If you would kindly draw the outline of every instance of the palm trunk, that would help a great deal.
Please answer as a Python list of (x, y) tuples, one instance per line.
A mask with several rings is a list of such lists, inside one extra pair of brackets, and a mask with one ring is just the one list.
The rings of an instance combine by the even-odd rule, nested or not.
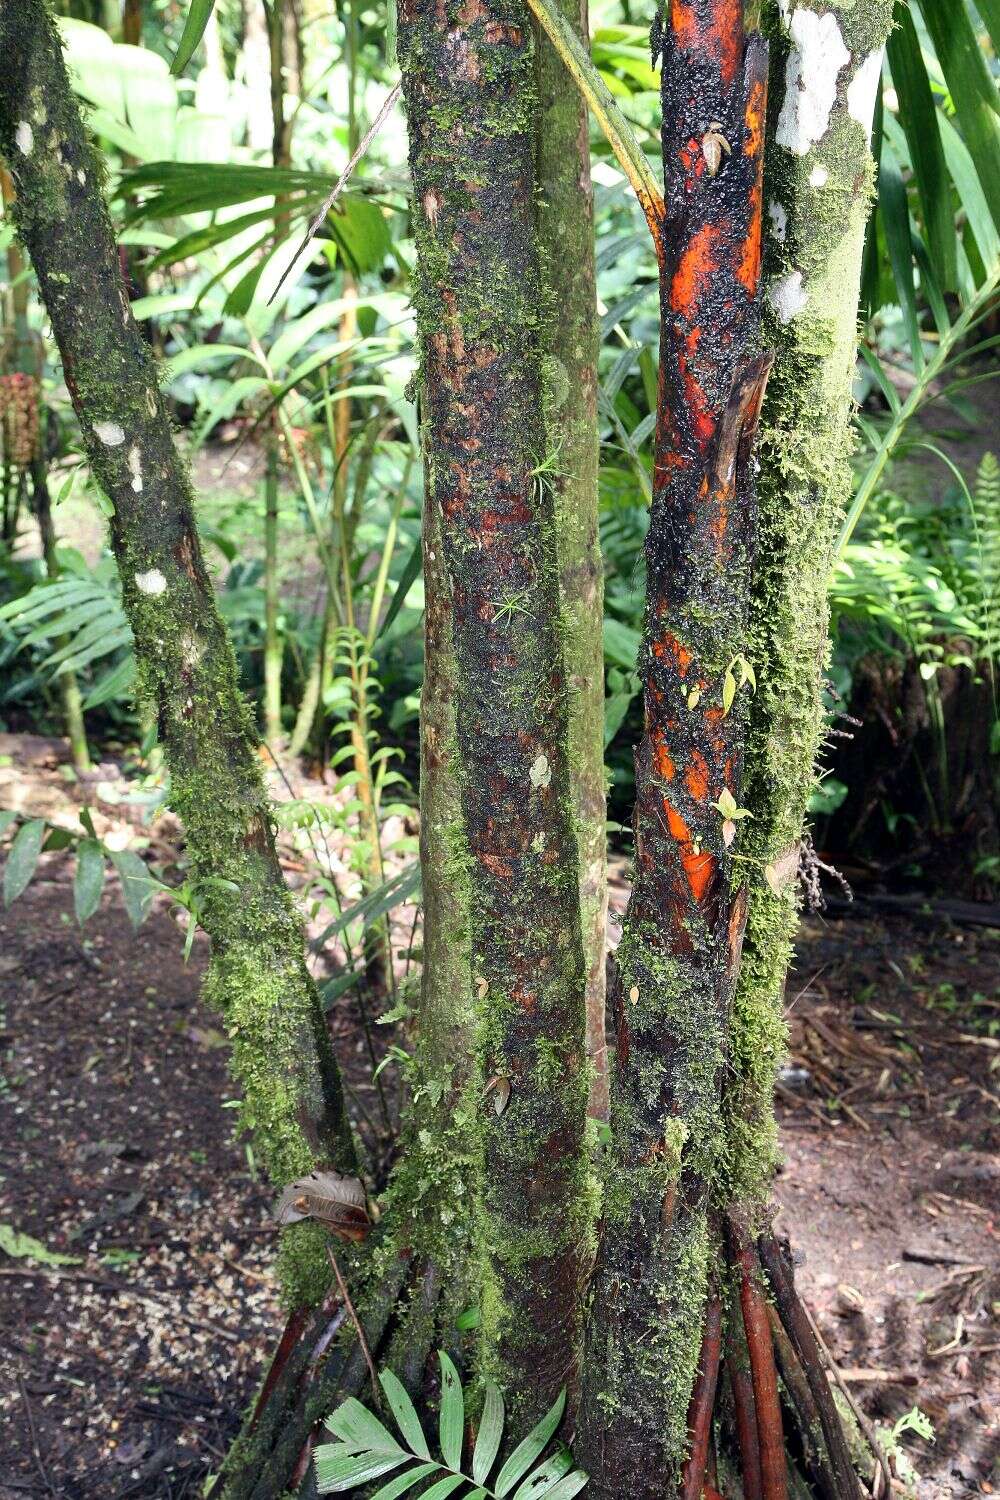
[[(304, 959), (301, 923), (281, 876), (248, 707), (239, 691), (234, 654), (219, 615), (195, 528), (189, 481), (176, 449), (151, 356), (131, 315), (94, 159), (69, 85), (54, 24), (42, 0), (11, 0), (0, 14), (0, 38), (5, 64), (0, 100), (0, 142), (16, 177), (18, 229), (33, 261), (95, 477), (114, 505), (110, 535), (122, 578), (123, 603), (134, 633), (141, 697), (154, 705), (171, 774), (172, 800), (184, 823), (194, 879), (201, 882), (201, 920), (213, 943), (206, 992), (223, 1014), (233, 1045), (233, 1066), (242, 1086), (244, 1119), (254, 1130), (257, 1153), (274, 1184), (285, 1184), (322, 1163), (352, 1171), (356, 1157), (320, 1003)], [(286, 1295), (294, 1305), (322, 1294), (328, 1277), (324, 1233), (312, 1224), (296, 1224), (283, 1235), (280, 1263)]]
[[(592, 1071), (589, 1114), (606, 1120), (608, 1105), (607, 1054), (605, 1039), (605, 974), (607, 899), (603, 649), (603, 568), (598, 531), (597, 314), (588, 113), (584, 101), (551, 43), (537, 30), (535, 68), (539, 100), (537, 131), (538, 233), (548, 305), (553, 309), (545, 330), (546, 454), (551, 458), (564, 658), (568, 695), (568, 747), (579, 866), (581, 923), (587, 972), (587, 1049)], [(586, 0), (565, 0), (565, 14), (583, 39), (589, 41)]]
[(502, 1383), (525, 1418), (549, 1403), (575, 1367), (590, 1209), (583, 1136), (587, 1089), (585, 1057), (585, 979), (567, 741), (567, 691), (561, 646), (552, 495), (544, 479), (543, 347), (539, 335), (542, 284), (535, 236), (533, 138), (535, 98), (527, 17), (516, 2), (470, 7), (409, 0), (400, 10), (399, 36), (415, 198), (418, 259), (417, 305), (428, 433), (428, 480), (441, 514), (441, 551), (449, 587), (456, 668), (455, 737), (464, 833), (454, 857), (463, 861), (467, 883), (478, 1065), (483, 1085), (473, 1123), (480, 1166), (477, 1215), (484, 1259), (480, 1363)]
[[(741, 7), (732, 0), (672, 0), (663, 37), (664, 152), (667, 208), (656, 485), (648, 551), (646, 731), (637, 756), (636, 882), (621, 948), (615, 998), (618, 1044), (612, 1103), (614, 1146), (591, 1327), (579, 1454), (592, 1470), (595, 1495), (631, 1494), (699, 1498), (706, 1483), (710, 1429), (749, 1500), (786, 1500), (792, 1449), (823, 1500), (851, 1500), (860, 1487), (820, 1350), (793, 1286), (789, 1262), (770, 1234), (766, 1202), (774, 1165), (773, 1080), (783, 1041), (781, 996), (796, 916), (794, 878), (821, 723), (821, 675), (826, 653), (826, 585), (838, 519), (849, 489), (849, 418), (861, 252), (873, 176), (866, 131), (891, 7), (883, 2), (850, 15), (785, 6), (786, 31), (772, 64), (774, 140), (768, 156), (772, 244), (766, 336), (777, 345), (776, 370), (767, 391), (758, 506), (740, 475), (763, 370), (751, 357), (760, 319), (732, 279), (752, 293), (760, 258), (760, 136), (763, 48), (753, 37), (743, 43)], [(749, 64), (738, 115), (705, 82), (738, 78), (741, 52)], [(722, 1324), (719, 1301), (726, 1283), (739, 1289)], [(736, 633), (721, 631), (720, 603), (731, 613)], [(748, 707), (740, 684), (761, 684)], [(798, 1428), (799, 1444), (786, 1445), (787, 1426)], [(711, 458), (707, 486), (698, 453)], [(675, 219), (679, 196), (692, 215)]]
[[(585, 1376), (581, 1455), (597, 1495), (619, 1495), (626, 1475), (635, 1497), (673, 1494), (687, 1449), (687, 1407), (699, 1366), (713, 1246), (708, 1206), (720, 1143), (720, 1092), (729, 1012), (746, 912), (745, 866), (737, 862), (745, 714), (742, 698), (730, 703), (727, 682), (744, 650), (755, 526), (750, 449), (769, 361), (761, 352), (759, 280), (766, 48), (758, 36), (744, 37), (741, 0), (705, 0), (695, 10), (676, 3), (667, 18), (662, 74), (665, 213), (661, 242), (661, 360), (652, 515), (646, 546), (647, 593), (642, 664), (646, 728), (636, 754), (635, 881), (618, 952), (613, 997), (617, 1042), (611, 1097), (613, 1143)], [(704, 128), (709, 121), (729, 153)]]

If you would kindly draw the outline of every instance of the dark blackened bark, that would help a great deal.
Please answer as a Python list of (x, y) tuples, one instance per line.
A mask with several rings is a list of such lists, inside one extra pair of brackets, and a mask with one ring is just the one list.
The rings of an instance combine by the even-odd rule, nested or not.
[(708, 1221), (708, 1200), (720, 1139), (720, 1091), (728, 1012), (738, 965), (746, 903), (736, 852), (745, 718), (741, 696), (729, 703), (726, 676), (737, 678), (749, 601), (754, 502), (750, 449), (769, 362), (760, 345), (761, 182), (766, 91), (766, 48), (758, 36), (745, 37), (738, 0), (674, 0), (662, 36), (665, 215), (661, 233), (661, 363), (652, 518), (646, 547), (647, 599), (642, 662), (646, 728), (636, 754), (635, 881), (618, 955), (613, 995), (617, 1041), (611, 1103), (612, 1147), (587, 1355), (580, 1453), (596, 1495), (620, 1495), (661, 1497), (675, 1492), (688, 1448), (687, 1414), (702, 1347), (709, 1264), (717, 1249)]
[(409, 128), (418, 256), (417, 294), (429, 452), (429, 477), (440, 513), (457, 674), (456, 732), (470, 915), (470, 945), (479, 1069), (477, 1214), (484, 1268), (480, 1362), (506, 1387), (523, 1418), (538, 1412), (574, 1374), (590, 1205), (583, 1141), (586, 1100), (584, 969), (567, 748), (567, 710), (551, 488), (546, 479), (541, 345), (542, 289), (535, 234), (532, 50), (527, 15), (516, 2), (403, 0), (398, 37)]
[[(252, 720), (238, 687), (235, 659), (217, 609), (195, 529), (189, 481), (175, 448), (153, 361), (131, 314), (100, 186), (100, 174), (68, 82), (57, 35), (43, 0), (8, 0), (0, 12), (0, 47), (4, 60), (0, 98), (0, 144), (15, 177), (17, 226), (36, 270), (95, 477), (114, 505), (110, 536), (121, 574), (124, 605), (134, 634), (142, 697), (154, 704), (171, 773), (173, 802), (183, 820), (195, 879), (201, 882), (201, 920), (214, 945), (206, 990), (227, 1021), (248, 1124), (254, 1128), (259, 1156), (275, 1183), (283, 1184), (322, 1163), (350, 1171), (355, 1159), (337, 1071), (315, 987), (305, 965), (300, 922), (284, 884), (275, 851), (269, 806), (260, 772)], [(294, 1225), (282, 1242), (285, 1293), (293, 1304), (320, 1295), (328, 1277), (324, 1233), (313, 1225)]]

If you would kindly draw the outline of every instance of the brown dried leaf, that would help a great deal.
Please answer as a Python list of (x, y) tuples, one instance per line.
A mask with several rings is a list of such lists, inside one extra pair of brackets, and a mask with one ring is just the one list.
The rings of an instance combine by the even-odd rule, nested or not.
[(370, 1226), (364, 1187), (358, 1178), (342, 1176), (330, 1170), (312, 1172), (285, 1187), (276, 1207), (275, 1218), (280, 1226), (311, 1218), (321, 1223), (334, 1234), (353, 1241), (364, 1240)]
[(775, 860), (764, 867), (764, 873), (768, 884), (774, 894), (780, 896), (791, 878), (793, 878), (798, 869), (800, 850), (798, 844), (794, 844)]
[(509, 1079), (501, 1075), (494, 1075), (488, 1082), (484, 1090), (485, 1094), (493, 1093), (493, 1105), (495, 1112), (498, 1116), (502, 1115), (508, 1104), (511, 1094), (511, 1083)]

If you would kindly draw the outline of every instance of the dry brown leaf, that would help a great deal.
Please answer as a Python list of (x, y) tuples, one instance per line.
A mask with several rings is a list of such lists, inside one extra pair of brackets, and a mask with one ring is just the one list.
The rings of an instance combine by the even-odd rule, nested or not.
[(370, 1226), (364, 1188), (359, 1178), (343, 1176), (331, 1170), (312, 1172), (290, 1184), (283, 1191), (274, 1212), (278, 1225), (285, 1225), (312, 1218), (340, 1237), (357, 1242), (364, 1239)]

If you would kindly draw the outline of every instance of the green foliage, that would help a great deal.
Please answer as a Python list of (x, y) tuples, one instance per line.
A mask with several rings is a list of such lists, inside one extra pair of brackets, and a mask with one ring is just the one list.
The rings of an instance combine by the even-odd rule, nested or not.
[(0, 836), (17, 823), (17, 830), (7, 854), (3, 880), (4, 905), (8, 907), (24, 893), (37, 871), (41, 853), (69, 850), (75, 853), (76, 861), (73, 883), (74, 911), (81, 927), (96, 913), (101, 900), (107, 864), (111, 864), (119, 879), (126, 911), (134, 928), (138, 928), (146, 918), (157, 890), (165, 891), (185, 906), (184, 887), (174, 891), (154, 877), (140, 856), (133, 850), (109, 849), (97, 838), (89, 809), (84, 807), (80, 814), (80, 830), (69, 829), (41, 818), (20, 819), (16, 812), (0, 811)]
[(438, 1441), (441, 1459), (435, 1459), (416, 1410), (404, 1387), (391, 1371), (380, 1372), (379, 1381), (403, 1440), (402, 1445), (368, 1409), (353, 1397), (343, 1402), (327, 1421), (327, 1429), (339, 1441), (319, 1446), (314, 1456), (319, 1493), (340, 1493), (359, 1488), (405, 1467), (405, 1471), (381, 1487), (371, 1500), (394, 1500), (430, 1480), (420, 1494), (440, 1500), (450, 1494), (464, 1494), (468, 1500), (543, 1500), (568, 1500), (584, 1488), (588, 1475), (574, 1467), (570, 1451), (562, 1444), (546, 1459), (542, 1458), (561, 1421), (565, 1407), (565, 1391), (528, 1435), (515, 1446), (490, 1485), (489, 1477), (497, 1462), (504, 1434), (505, 1413), (502, 1395), (494, 1383), (486, 1382), (483, 1407), (468, 1470), (463, 1467), (465, 1398), (459, 1374), (447, 1353), (439, 1352), (441, 1378)]

